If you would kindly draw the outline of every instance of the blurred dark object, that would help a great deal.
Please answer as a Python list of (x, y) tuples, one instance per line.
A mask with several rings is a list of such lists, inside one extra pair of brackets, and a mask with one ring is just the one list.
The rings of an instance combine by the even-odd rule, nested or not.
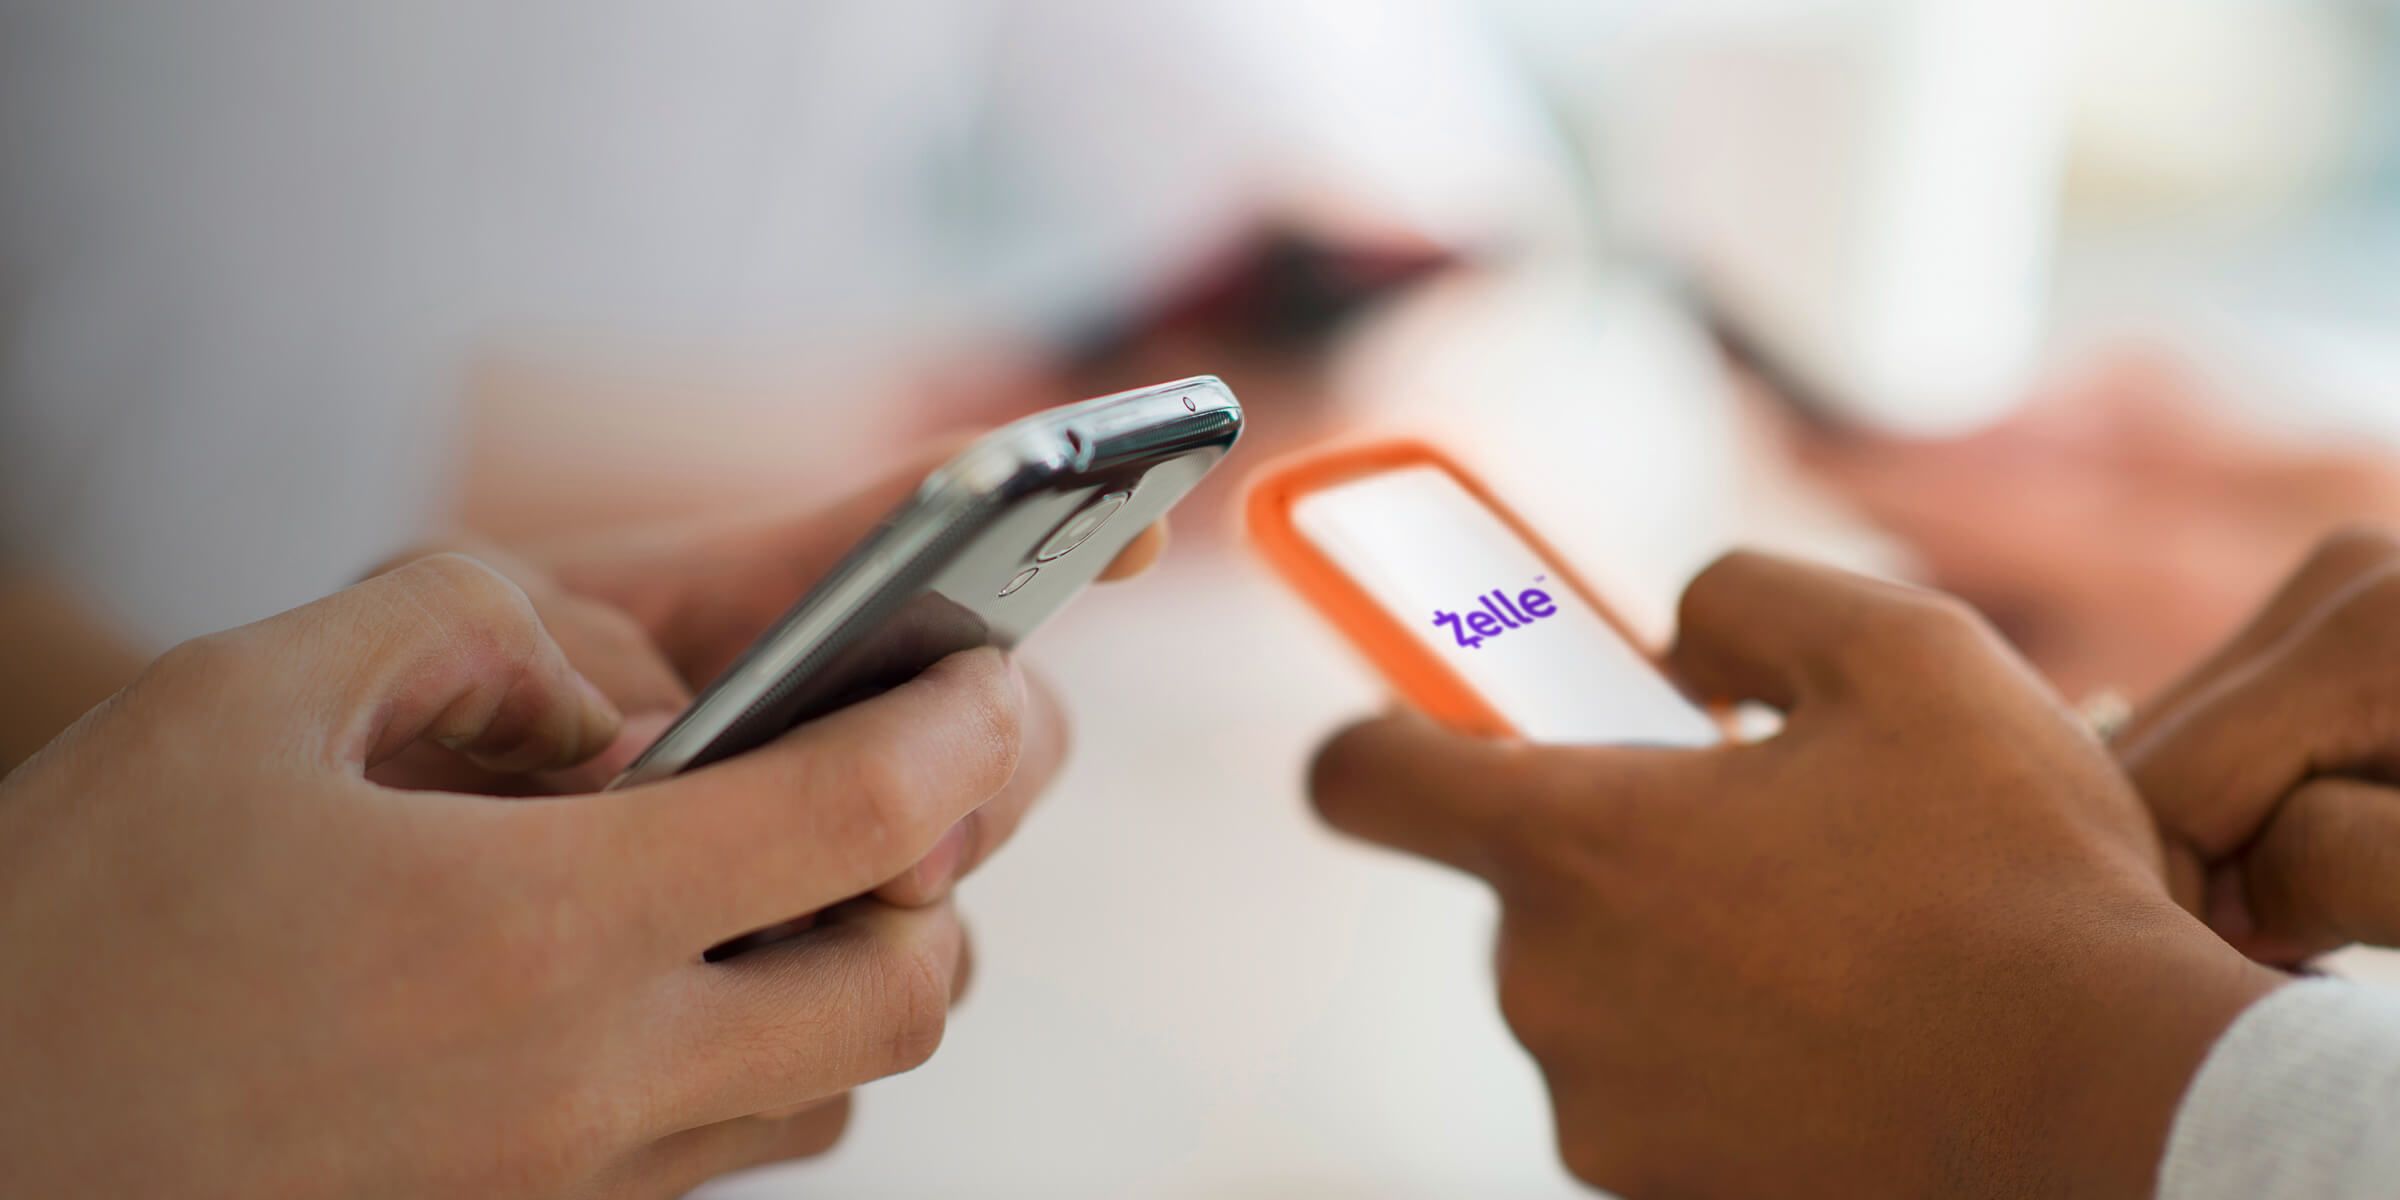
[[(1411, 289), (1468, 264), (1465, 257), (1426, 242), (1385, 234), (1346, 239), (1316, 234), (1272, 232), (1246, 239), (1149, 305), (1135, 305), (1124, 317), (1098, 323), (1048, 364), (1019, 362), (1005, 369), (985, 364), (968, 373), (955, 367), (930, 378), (919, 390), (926, 398), (916, 423), (920, 432), (995, 425), (1047, 406), (1201, 374), (1221, 376), (1240, 394), (1248, 420), (1243, 457), (1255, 462), (1327, 434), (1339, 415), (1330, 372), (1342, 338), (1362, 320)], [(1226, 498), (1238, 488), (1238, 470), (1208, 480), (1178, 508), (1178, 541), (1206, 541), (1230, 526)]]
[(1100, 323), (1074, 343), (1065, 358), (1071, 371), (1097, 370), (1139, 352), (1142, 345), (1155, 339), (1203, 341), (1248, 353), (1305, 356), (1321, 352), (1353, 322), (1376, 305), (1458, 264), (1458, 256), (1429, 244), (1341, 244), (1327, 238), (1290, 231), (1272, 231), (1241, 244), (1149, 309)]
[(1820, 437), (1840, 437), (1859, 433), (1859, 425), (1827, 389), (1777, 351), (1704, 283), (1680, 272), (1668, 276), (1675, 292), (1698, 317), (1721, 352), (1734, 367), (1755, 382), (1751, 396), (1782, 407), (1784, 416)]

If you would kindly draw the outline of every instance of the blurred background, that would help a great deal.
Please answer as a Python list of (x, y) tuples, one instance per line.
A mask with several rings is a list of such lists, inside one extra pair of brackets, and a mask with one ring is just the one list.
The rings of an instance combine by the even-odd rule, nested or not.
[[(1758, 543), (1954, 588), (1985, 609), (2070, 696), (2155, 690), (2225, 632), (2334, 524), (2400, 519), (2400, 5), (2367, 0), (875, 0), (657, 7), (615, 0), (357, 5), (0, 0), (0, 567), (125, 657), (333, 590), (413, 536), (461, 524), (505, 542), (836, 495), (923, 440), (1069, 399), (1203, 371), (1223, 375), (1252, 408), (1250, 462), (1323, 436), (1405, 429), (1454, 446), (1657, 633), (1684, 578), (1729, 545)], [(1334, 842), (1306, 817), (1298, 787), (1309, 747), (1337, 721), (1383, 702), (1364, 670), (1244, 558), (1230, 530), (1229, 479), (1185, 510), (1167, 569), (1086, 599), (1031, 647), (1079, 715), (1079, 758), (1030, 831), (965, 893), (979, 944), (977, 991), (934, 1065), (866, 1092), (851, 1139), (829, 1159), (720, 1185), (719, 1196), (1567, 1197), (1536, 1077), (1497, 1022), (1484, 973), (1489, 904), (1468, 884)], [(73, 683), (17, 646), (0, 659), (18, 742), (40, 743), (41, 692)]]

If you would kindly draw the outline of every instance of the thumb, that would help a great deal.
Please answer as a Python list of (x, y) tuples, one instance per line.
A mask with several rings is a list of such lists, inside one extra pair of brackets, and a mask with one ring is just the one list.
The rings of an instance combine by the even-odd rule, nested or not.
[(370, 767), (420, 741), (436, 741), (491, 769), (513, 772), (571, 765), (607, 748), (621, 723), (616, 709), (570, 666), (518, 586), (470, 557), (441, 553), (232, 635), (264, 648), (242, 659), (271, 698), (261, 709), (282, 714), (283, 729), (318, 731), (331, 755), (355, 770)]
[(1462, 869), (1499, 885), (1532, 872), (1548, 846), (1593, 817), (1615, 795), (1625, 793), (1675, 753), (1661, 750), (1519, 744), (1473, 738), (1444, 729), (1417, 715), (1406, 713), (1363, 722), (1339, 733), (1319, 751), (1311, 768), (1309, 789), (1314, 806), (1326, 823), (1342, 833)]

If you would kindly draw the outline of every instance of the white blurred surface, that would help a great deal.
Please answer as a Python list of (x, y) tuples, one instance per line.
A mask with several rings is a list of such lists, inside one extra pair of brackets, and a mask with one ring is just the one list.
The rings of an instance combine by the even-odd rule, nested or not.
[(1624, 239), (1691, 266), (1741, 323), (1854, 418), (1903, 432), (1950, 434), (1995, 420), (2019, 402), (2038, 363), (2069, 117), (2068, 73), (2079, 6), (2054, 0), (1855, 0), (1773, 4), (1705, 0), (1655, 8), (1611, 40), (1594, 93), (1594, 153)]
[[(859, 445), (892, 381), (980, 342), (1071, 341), (1094, 316), (1127, 317), (1264, 225), (1365, 225), (1442, 244), (1494, 242), (1565, 221), (1565, 184), (1535, 103), (1458, 0), (832, 0), (661, 6), (616, 0), (424, 1), (359, 10), (298, 0), (183, 6), (116, 0), (40, 5), (0, 2), (0, 556), (57, 571), (157, 646), (313, 599), (452, 517), (461, 395), (499, 376), (583, 402), (533, 406), (529, 447), (572, 458), (579, 439), (634, 456), (713, 428), (784, 444), (793, 475)], [(813, 418), (804, 429), (761, 421), (761, 398)], [(753, 451), (716, 465), (760, 471)]]

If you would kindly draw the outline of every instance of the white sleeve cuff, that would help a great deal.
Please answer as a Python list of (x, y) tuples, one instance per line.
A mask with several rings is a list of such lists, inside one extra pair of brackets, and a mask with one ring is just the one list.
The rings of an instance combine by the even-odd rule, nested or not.
[(2160, 1200), (2383, 1200), (2400, 1195), (2400, 993), (2348, 982), (2312, 979), (2283, 987), (2241, 1015), (2212, 1049), (2183, 1099), (2160, 1172)]

